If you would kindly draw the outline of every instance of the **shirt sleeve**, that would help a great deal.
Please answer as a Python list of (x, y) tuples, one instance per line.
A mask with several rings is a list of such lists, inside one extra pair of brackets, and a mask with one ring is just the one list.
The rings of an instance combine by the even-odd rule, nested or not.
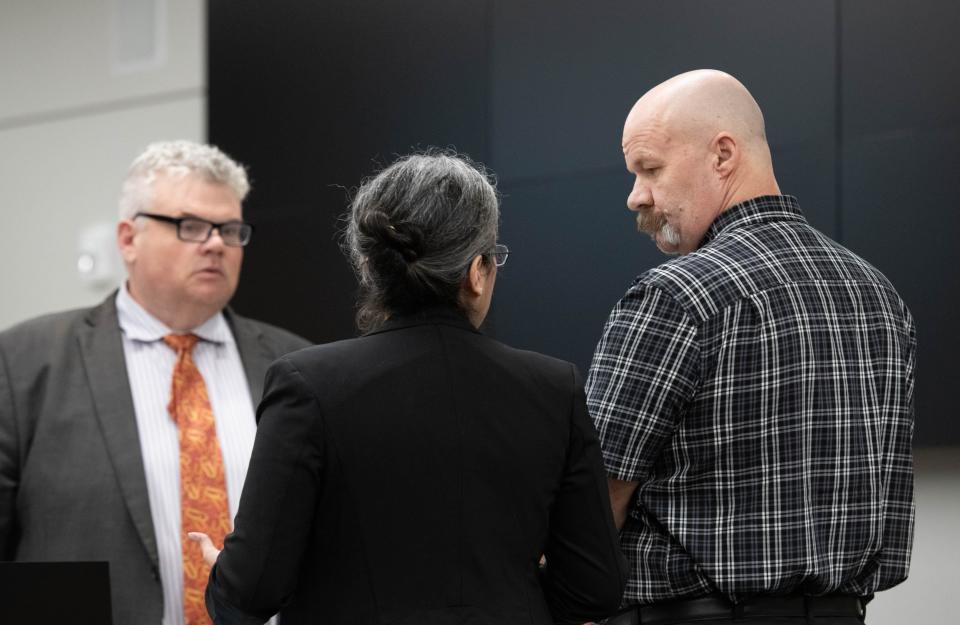
[(903, 390), (906, 398), (898, 404), (905, 407), (896, 418), (890, 419), (884, 438), (883, 465), (885, 469), (884, 488), (883, 548), (878, 556), (884, 582), (880, 590), (907, 578), (910, 566), (915, 517), (915, 510), (912, 448), (916, 403), (915, 390), (916, 350), (916, 329), (912, 318), (907, 311), (908, 327), (904, 342), (906, 361)]
[(697, 327), (675, 299), (661, 289), (640, 283), (633, 286), (612, 310), (594, 354), (586, 386), (588, 408), (597, 428), (609, 477), (625, 481), (642, 481), (664, 445), (673, 434), (686, 406), (700, 385), (700, 350)]

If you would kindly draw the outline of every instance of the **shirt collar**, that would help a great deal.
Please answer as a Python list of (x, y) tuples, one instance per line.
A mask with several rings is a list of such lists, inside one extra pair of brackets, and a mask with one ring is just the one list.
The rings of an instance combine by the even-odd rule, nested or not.
[[(175, 332), (162, 322), (152, 315), (137, 302), (133, 298), (129, 293), (125, 280), (116, 295), (116, 303), (120, 328), (126, 337), (132, 340), (144, 342), (152, 342), (161, 340), (164, 336)], [(205, 341), (221, 344), (233, 342), (233, 338), (228, 325), (221, 311), (189, 331)]]
[(792, 221), (806, 223), (797, 199), (788, 195), (768, 195), (750, 199), (735, 205), (720, 214), (708, 229), (700, 245), (701, 248), (709, 243), (723, 231), (755, 224), (767, 223), (775, 221)]

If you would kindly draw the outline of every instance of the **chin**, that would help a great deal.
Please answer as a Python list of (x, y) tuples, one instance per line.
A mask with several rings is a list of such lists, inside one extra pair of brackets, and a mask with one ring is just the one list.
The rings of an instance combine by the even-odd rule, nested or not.
[(234, 290), (221, 287), (220, 288), (196, 289), (191, 293), (193, 301), (208, 308), (217, 310), (221, 309), (227, 305), (234, 294)]
[(656, 246), (662, 253), (669, 255), (678, 255), (683, 253), (680, 248), (680, 243), (672, 243), (663, 239), (663, 238), (654, 234), (653, 239)]

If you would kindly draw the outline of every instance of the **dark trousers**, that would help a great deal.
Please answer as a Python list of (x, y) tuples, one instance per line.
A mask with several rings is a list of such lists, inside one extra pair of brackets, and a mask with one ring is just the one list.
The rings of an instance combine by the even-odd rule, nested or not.
[(812, 621), (804, 617), (747, 617), (739, 619), (733, 619), (727, 618), (706, 620), (702, 619), (682, 621), (668, 621), (669, 625), (863, 625), (864, 621), (856, 617), (825, 617), (812, 617)]
[(830, 595), (821, 597), (807, 596), (798, 594), (785, 596), (764, 596), (752, 598), (735, 605), (719, 593), (707, 596), (646, 606), (634, 607), (606, 620), (604, 625), (860, 625), (864, 624), (866, 604), (870, 599), (841, 595)]

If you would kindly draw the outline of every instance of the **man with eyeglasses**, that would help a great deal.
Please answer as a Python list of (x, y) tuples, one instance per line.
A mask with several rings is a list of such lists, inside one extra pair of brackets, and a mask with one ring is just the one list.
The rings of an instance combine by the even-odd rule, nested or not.
[(93, 309), (64, 312), (28, 321), (0, 334), (0, 560), (109, 561), (114, 623), (178, 625), (209, 622), (202, 602), (208, 571), (198, 550), (184, 535), (203, 527), (220, 540), (231, 529), (256, 430), (254, 410), (260, 398), (264, 373), (272, 360), (309, 343), (289, 332), (236, 315), (226, 307), (237, 286), (244, 249), (254, 229), (242, 219), (241, 203), (250, 188), (243, 168), (215, 147), (181, 141), (151, 144), (133, 163), (121, 190), (118, 245), (129, 276), (119, 290)]

